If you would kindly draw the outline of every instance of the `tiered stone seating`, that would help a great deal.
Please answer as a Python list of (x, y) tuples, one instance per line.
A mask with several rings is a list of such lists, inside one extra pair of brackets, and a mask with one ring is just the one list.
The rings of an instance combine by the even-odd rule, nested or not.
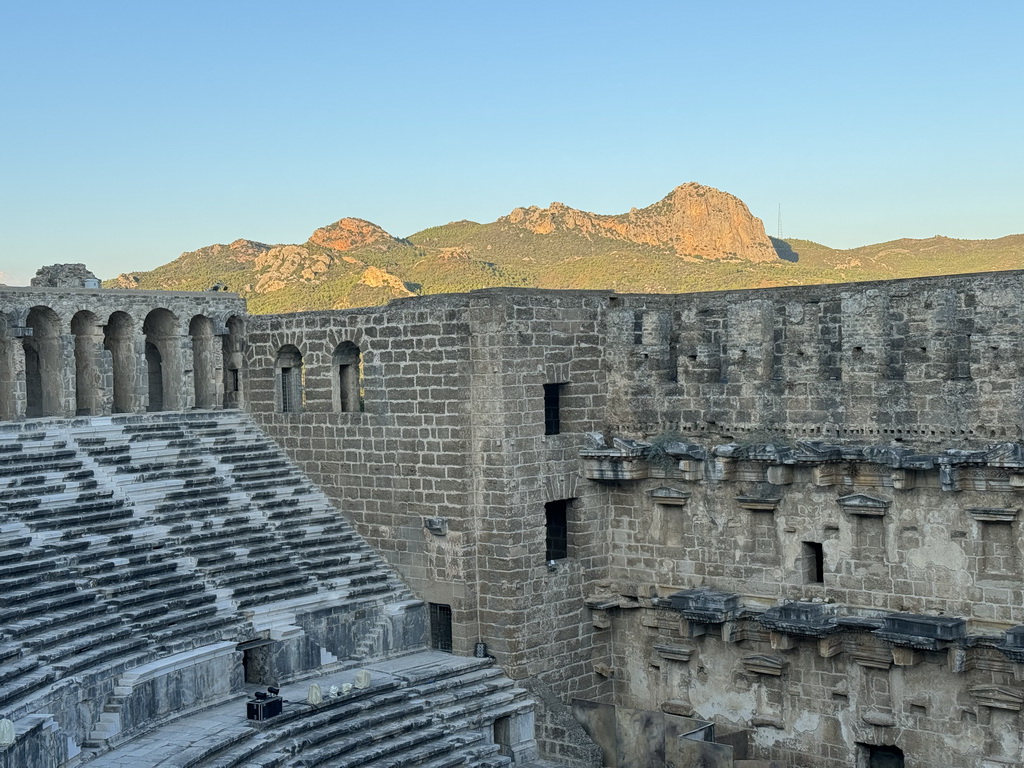
[(15, 712), (27, 707), (32, 696), (64, 677), (109, 663), (122, 663), (138, 656), (148, 639), (133, 636), (130, 628), (101, 601), (102, 594), (77, 566), (77, 554), (133, 524), (130, 508), (99, 487), (96, 479), (58, 428), (49, 427), (30, 432), (4, 432), (0, 437), (0, 532), (5, 546), (0, 555), (0, 627), (2, 631), (3, 660), (0, 664), (0, 707)]
[[(37, 713), (55, 713), (46, 729), (85, 718), (61, 742), (99, 751), (148, 727), (149, 718), (166, 716), (154, 691), (191, 665), (229, 685), (203, 702), (206, 707), (234, 691), (244, 675), (237, 643), (260, 637), (293, 645), (297, 670), (308, 670), (309, 647), (297, 622), (319, 610), (319, 621), (358, 621), (363, 634), (319, 649), (320, 663), (354, 673), (354, 666), (389, 653), (409, 653), (422, 642), (415, 617), (404, 625), (406, 611), (423, 607), (326, 499), (243, 413), (195, 412), (32, 422), (0, 428), (0, 664), (0, 713), (15, 720), (18, 738), (41, 738)], [(169, 765), (397, 766), (496, 768), (507, 764), (488, 730), (496, 719), (521, 712), (530, 703), (486, 660), (454, 660), (439, 667), (435, 653), (430, 660), (400, 664), (398, 670), (375, 666), (372, 688), (329, 699), (325, 706), (292, 708), (268, 729), (222, 728), (199, 751), (176, 750)], [(69, 697), (80, 679), (89, 687), (90, 702)], [(174, 707), (188, 707), (196, 690), (189, 688)], [(62, 706), (77, 712), (73, 718), (59, 715)]]
[(183, 416), (164, 416), (158, 420), (119, 416), (112, 419), (112, 429), (103, 438), (87, 437), (86, 448), (99, 464), (113, 467), (126, 492), (146, 519), (166, 527), (167, 538), (181, 554), (195, 559), (196, 565), (211, 586), (231, 598), (239, 608), (288, 599), (317, 592), (317, 586), (275, 538), (274, 529), (253, 512), (251, 500), (224, 475), (197, 438), (190, 433), (196, 424), (216, 428), (217, 422), (204, 415), (198, 423)]
[(360, 540), (348, 522), (337, 512), (326, 498), (300, 479), (295, 468), (281, 450), (256, 429), (252, 423), (236, 414), (225, 414), (218, 424), (198, 423), (192, 426), (193, 433), (202, 436), (212, 454), (229, 469), (237, 487), (245, 490), (254, 504), (274, 528), (276, 541), (283, 545), (305, 572), (315, 575), (321, 582), (345, 586), (353, 597), (381, 594), (404, 588), (383, 565), (382, 560)]
[(532, 706), (524, 691), (515, 687), (490, 660), (445, 657), (441, 662), (437, 653), (424, 653), (391, 662), (384, 661), (370, 665), (371, 686), (328, 698), (317, 707), (298, 702), (286, 704), (284, 713), (254, 728), (236, 727), (223, 729), (218, 736), (180, 753), (175, 760), (159, 763), (184, 768), (241, 768), (245, 766), (270, 766), (352, 768), (381, 768), (397, 766), (496, 768), (513, 764), (510, 757), (499, 754), (501, 747), (493, 741), (493, 723), (500, 718), (528, 713)]

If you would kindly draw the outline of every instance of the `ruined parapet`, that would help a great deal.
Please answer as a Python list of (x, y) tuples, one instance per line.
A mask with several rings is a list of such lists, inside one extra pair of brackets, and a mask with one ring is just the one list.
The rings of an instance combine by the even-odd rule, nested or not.
[(757, 619), (761, 624), (772, 631), (799, 636), (822, 638), (840, 631), (841, 627), (837, 623), (837, 606), (833, 604), (805, 601), (792, 601), (769, 609)]
[(967, 635), (966, 621), (962, 618), (946, 616), (933, 616), (905, 613), (893, 613), (885, 616), (882, 628), (874, 631), (874, 635), (893, 645), (924, 650), (938, 650), (948, 645), (965, 639)]
[(36, 276), (31, 279), (30, 285), (34, 287), (61, 288), (101, 288), (101, 281), (82, 263), (72, 263), (68, 264), (56, 264), (42, 267), (37, 270)]
[(689, 621), (705, 624), (720, 624), (734, 618), (739, 610), (739, 595), (707, 589), (701, 588), (679, 591), (665, 598), (659, 600), (659, 604), (680, 612)]

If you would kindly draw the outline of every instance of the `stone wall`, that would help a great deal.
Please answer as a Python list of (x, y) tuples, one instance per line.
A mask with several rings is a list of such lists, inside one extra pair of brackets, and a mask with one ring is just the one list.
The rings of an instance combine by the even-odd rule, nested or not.
[[(586, 584), (595, 579), (607, 546), (597, 520), (569, 511), (570, 555), (549, 568), (545, 556), (545, 503), (601, 493), (580, 483), (578, 432), (596, 428), (592, 415), (601, 411), (603, 373), (596, 320), (603, 297), (553, 294), (498, 291), (395, 302), (385, 308), (250, 318), (248, 403), (252, 413), (356, 523), (361, 533), (393, 563), (416, 594), (431, 603), (452, 607), (453, 651), (470, 654), (481, 641), (514, 679), (534, 678), (568, 696), (597, 697), (611, 693), (611, 683), (593, 673), (591, 638), (587, 610), (580, 599)], [(334, 352), (349, 341), (360, 349), (363, 411), (341, 411), (336, 393), (341, 383)], [(294, 347), (301, 353), (303, 392), (301, 411), (283, 412), (281, 391), (288, 380), (275, 363), (282, 349)], [(545, 435), (544, 384), (564, 384), (561, 393), (562, 434)], [(573, 748), (563, 729), (545, 720), (537, 724), (550, 750)]]
[[(872, 752), (898, 746), (910, 765), (1014, 765), (1024, 760), (1020, 743), (1001, 734), (1020, 731), (1021, 692), (1014, 626), (1024, 623), (1018, 489), (1024, 487), (1021, 295), (1024, 272), (886, 282), (671, 296), (500, 290), (396, 301), (384, 308), (253, 318), (250, 325), (248, 403), (258, 421), (281, 442), (428, 602), (452, 606), (454, 650), (466, 654), (482, 641), (514, 678), (535, 678), (568, 706), (573, 700), (619, 709), (618, 728), (667, 715), (714, 722), (749, 757), (812, 766), (868, 765)], [(346, 341), (360, 348), (362, 411), (345, 410), (339, 348)], [(566, 556), (548, 561), (553, 503), (565, 500)], [(550, 755), (569, 744), (553, 718), (537, 725)], [(696, 588), (722, 595), (677, 599), (671, 597)], [(705, 610), (685, 602), (706, 599), (726, 607)], [(636, 733), (622, 733), (618, 745), (638, 744)]]

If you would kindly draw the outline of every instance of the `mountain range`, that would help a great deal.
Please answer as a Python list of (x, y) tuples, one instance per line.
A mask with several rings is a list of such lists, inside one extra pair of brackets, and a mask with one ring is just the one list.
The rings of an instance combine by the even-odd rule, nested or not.
[(711, 187), (687, 182), (653, 205), (616, 215), (593, 214), (555, 202), (546, 208), (518, 208), (490, 223), (455, 221), (398, 239), (371, 222), (347, 217), (314, 231), (304, 244), (271, 245), (245, 239), (199, 248), (151, 271), (125, 273), (103, 283), (105, 287), (204, 291), (219, 282), (248, 299), (250, 313), (264, 313), (343, 308), (381, 304), (394, 298), (504, 286), (669, 293), (884, 279), (1019, 268), (1024, 265), (1024, 234), (989, 240), (959, 240), (938, 236), (925, 239), (905, 239), (840, 251), (806, 240), (772, 238), (739, 198)]

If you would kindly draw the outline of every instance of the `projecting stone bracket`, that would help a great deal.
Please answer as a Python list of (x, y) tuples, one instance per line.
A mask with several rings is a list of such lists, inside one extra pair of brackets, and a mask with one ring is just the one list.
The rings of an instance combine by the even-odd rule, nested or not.
[(447, 535), (448, 531), (448, 520), (444, 517), (423, 517), (422, 522), (425, 529), (435, 536), (442, 537)]
[(689, 662), (696, 649), (692, 646), (656, 645), (654, 647), (655, 652), (663, 659), (685, 663)]

